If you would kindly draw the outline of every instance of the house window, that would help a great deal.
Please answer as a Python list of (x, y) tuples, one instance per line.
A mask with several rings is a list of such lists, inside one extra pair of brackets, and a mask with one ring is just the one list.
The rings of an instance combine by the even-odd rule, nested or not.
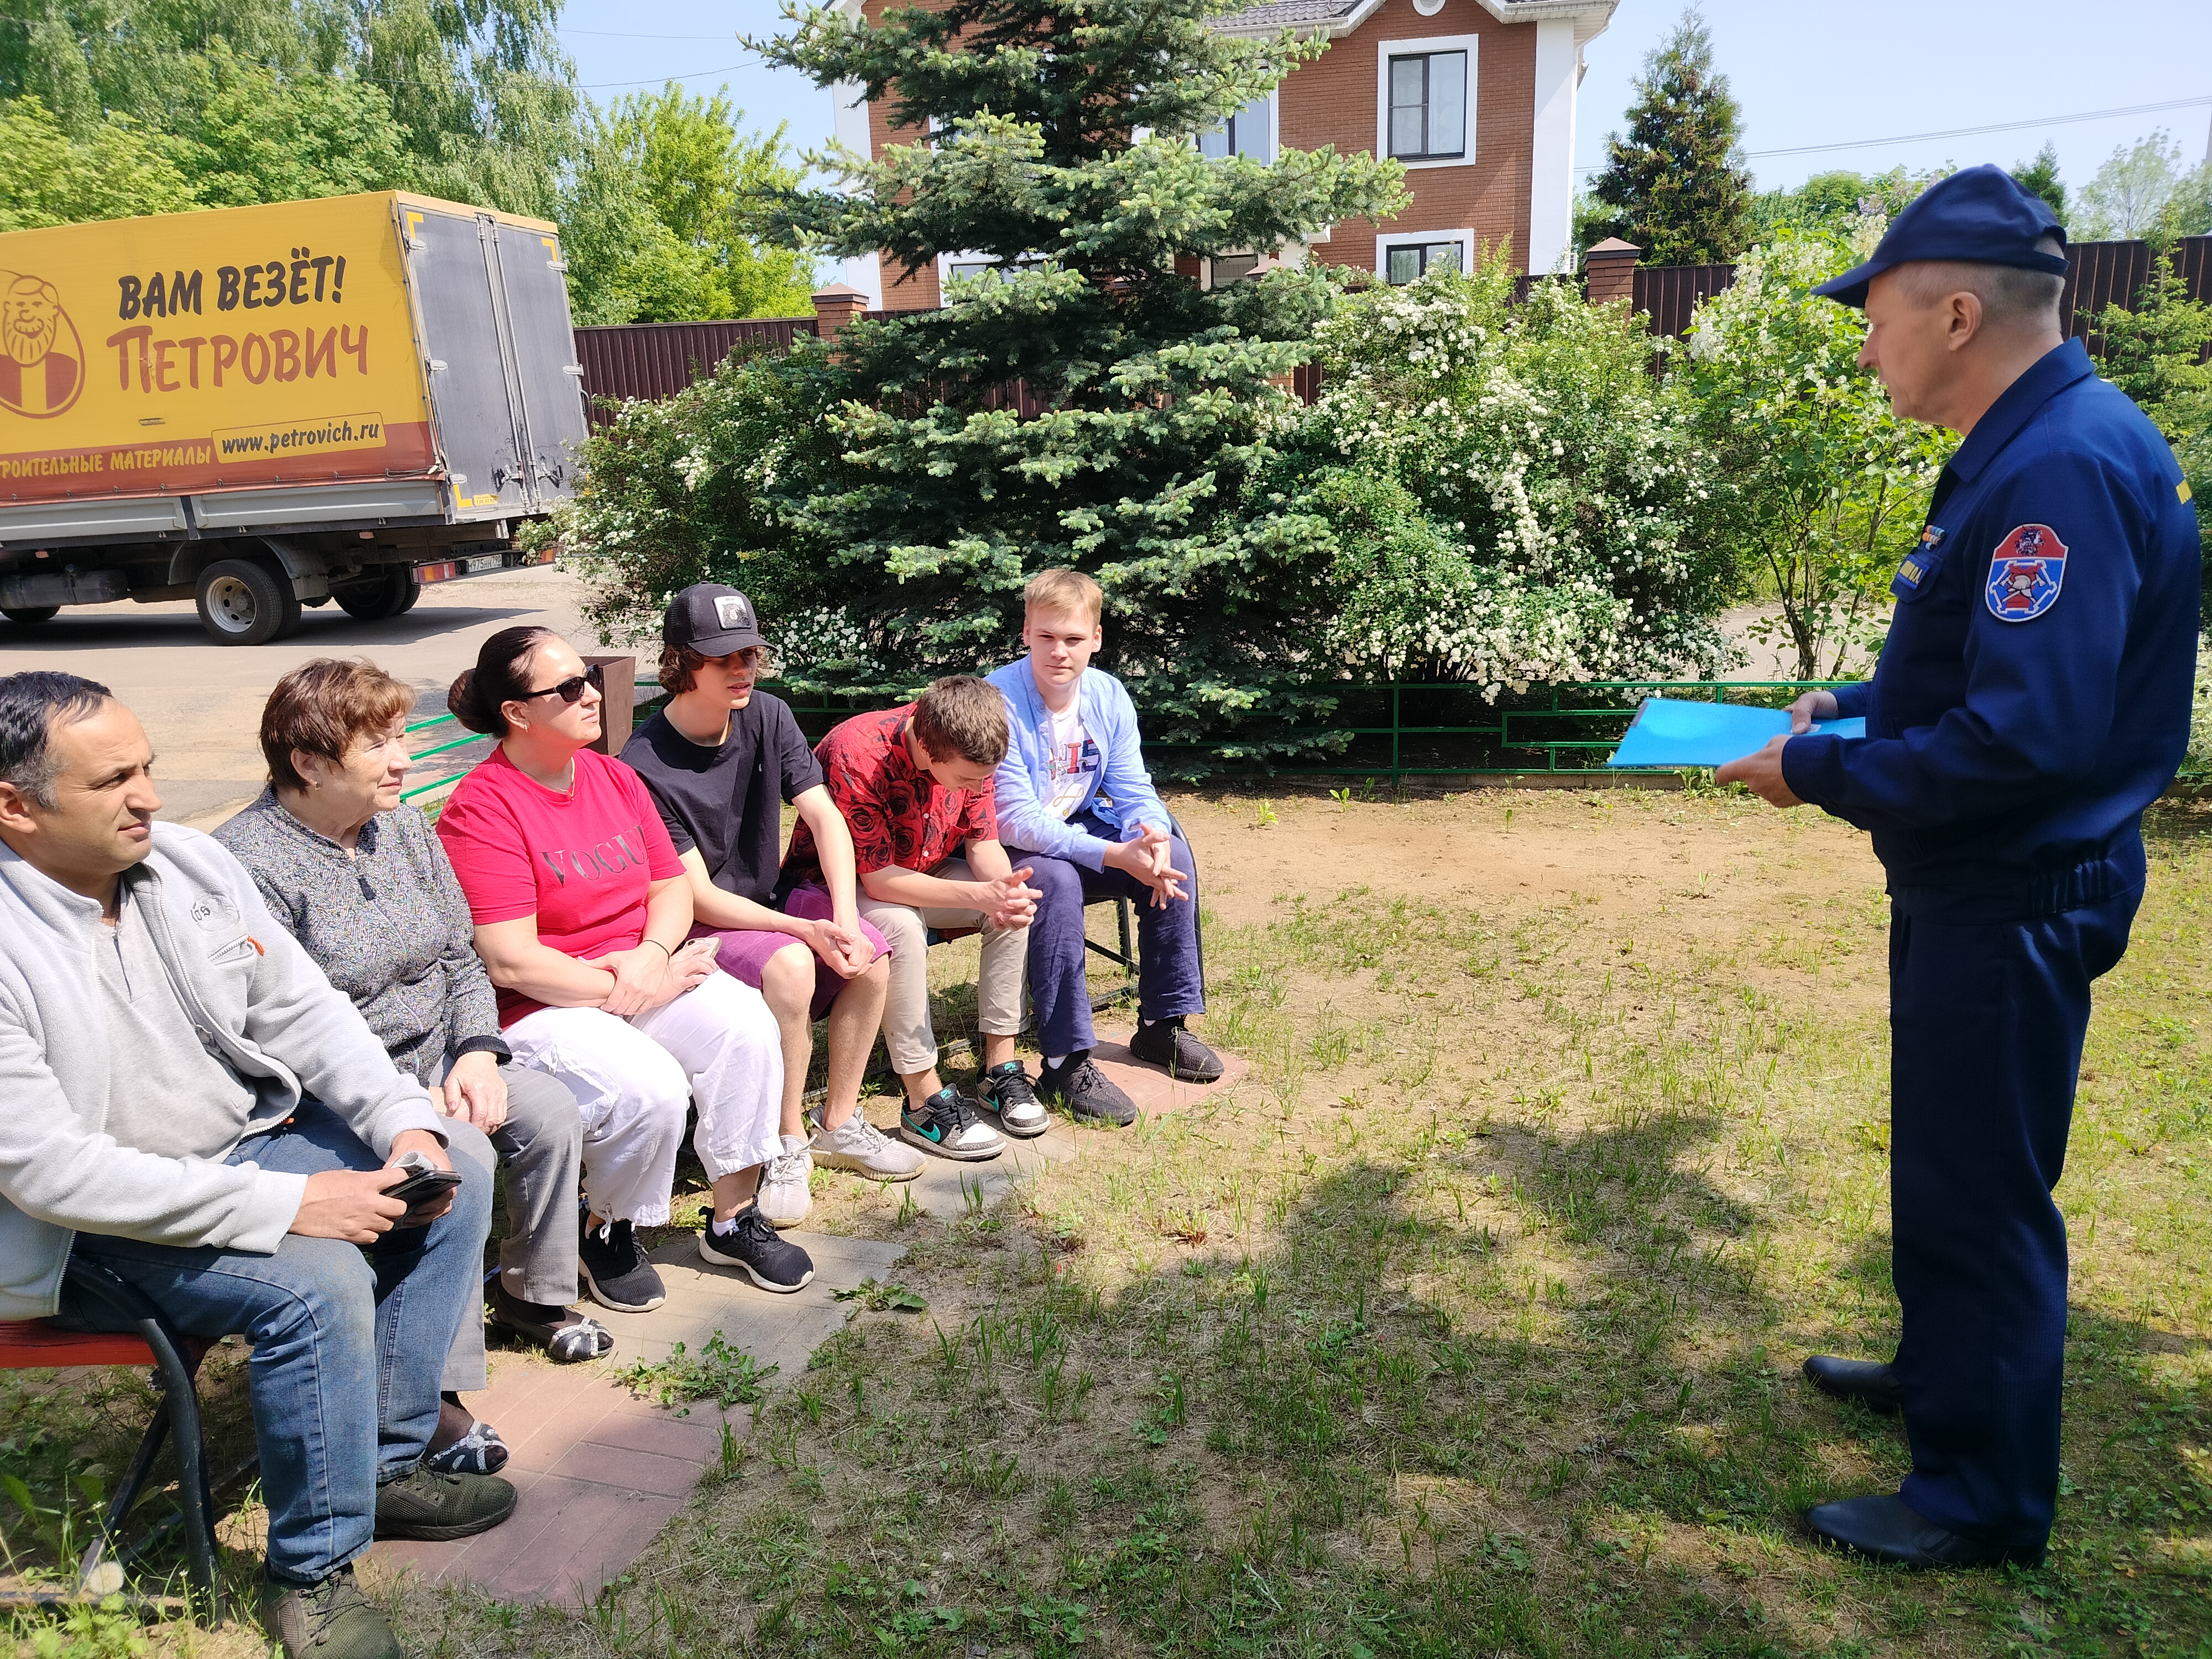
[(1419, 161), (1461, 159), (1467, 154), (1468, 55), (1464, 50), (1392, 55), (1388, 61), (1389, 154), (1393, 159)]
[(1463, 269), (1462, 248), (1457, 241), (1431, 243), (1390, 244), (1386, 250), (1385, 266), (1386, 281), (1392, 285), (1404, 285), (1416, 282), (1432, 270), (1440, 269), (1458, 271)]
[(1466, 271), (1474, 234), (1468, 228), (1446, 231), (1418, 232), (1386, 235), (1377, 240), (1376, 271), (1390, 285), (1411, 284), (1434, 270)]
[(1200, 154), (1213, 159), (1224, 159), (1231, 155), (1245, 155), (1262, 163), (1272, 163), (1274, 155), (1273, 95), (1271, 92), (1232, 115), (1225, 124), (1200, 135), (1198, 141)]
[(1259, 258), (1255, 253), (1224, 253), (1212, 256), (1210, 261), (1210, 287), (1215, 289), (1224, 288), (1250, 275), (1258, 267)]
[[(1003, 279), (1010, 274), (1008, 267), (996, 258), (982, 253), (964, 252), (941, 256), (940, 281), (989, 276)], [(1030, 254), (1014, 262), (1013, 269), (1028, 270), (1039, 268), (1043, 263), (1041, 257)]]

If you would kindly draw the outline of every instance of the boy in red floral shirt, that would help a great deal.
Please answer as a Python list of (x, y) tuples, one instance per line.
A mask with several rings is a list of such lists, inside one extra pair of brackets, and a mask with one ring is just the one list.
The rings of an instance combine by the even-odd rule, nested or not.
[[(927, 1151), (963, 1162), (995, 1158), (1005, 1148), (1000, 1134), (975, 1115), (976, 1103), (940, 1081), (927, 999), (927, 932), (981, 928), (983, 939), (976, 999), (985, 1050), (982, 1097), (1008, 1133), (1026, 1137), (1043, 1133), (1048, 1120), (1014, 1052), (1021, 1009), (1028, 928), (1038, 895), (1013, 867), (998, 838), (992, 780), (1008, 744), (1005, 701), (996, 689), (977, 678), (941, 678), (914, 705), (854, 717), (834, 728), (816, 748), (827, 788), (845, 821), (854, 843), (860, 915), (878, 929), (892, 946), (883, 1030), (890, 1060), (905, 1089), (901, 1135)], [(813, 836), (803, 821), (794, 830), (779, 888), (821, 879)]]

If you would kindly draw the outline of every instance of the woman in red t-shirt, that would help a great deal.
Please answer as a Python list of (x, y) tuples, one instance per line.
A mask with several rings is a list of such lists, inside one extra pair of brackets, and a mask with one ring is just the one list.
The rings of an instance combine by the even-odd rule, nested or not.
[(583, 1122), (583, 1166), (591, 1214), (580, 1245), (580, 1266), (592, 1297), (609, 1308), (634, 1312), (659, 1306), (665, 1293), (633, 1229), (667, 1223), (676, 1160), (689, 1099), (699, 1107), (694, 1146), (713, 1182), (713, 1217), (700, 1249), (707, 1261), (742, 1267), (764, 1289), (796, 1291), (813, 1276), (806, 1252), (779, 1238), (755, 1202), (762, 1164), (779, 1153), (781, 1073), (779, 1027), (758, 992), (717, 969), (713, 939), (684, 944), (693, 920), (689, 884), (644, 783), (630, 769), (586, 747), (601, 735), (599, 678), (556, 633), (523, 626), (495, 633), (450, 691), (448, 707), (467, 728), (500, 737), (499, 746), (458, 785), (436, 827), (472, 911), (475, 945), (498, 989), (501, 1030), (517, 1063), (557, 1077), (576, 1097)]

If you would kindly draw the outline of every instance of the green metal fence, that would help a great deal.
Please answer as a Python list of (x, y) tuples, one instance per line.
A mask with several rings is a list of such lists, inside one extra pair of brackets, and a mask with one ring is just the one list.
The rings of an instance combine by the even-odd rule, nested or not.
[[(1290, 746), (1328, 753), (1326, 762), (1238, 768), (1233, 752), (1225, 764), (1218, 757), (1235, 741), (1146, 740), (1155, 770), (1167, 775), (1202, 771), (1207, 778), (1320, 777), (1404, 778), (1457, 775), (1621, 775), (1602, 763), (1619, 742), (1643, 696), (1656, 695), (1780, 707), (1807, 690), (1842, 684), (1835, 681), (1756, 681), (1622, 680), (1579, 683), (1487, 698), (1480, 687), (1454, 682), (1332, 682), (1321, 688), (1346, 716), (1340, 725), (1268, 729), (1261, 739), (1271, 751)], [(790, 704), (809, 738), (817, 739), (839, 720), (893, 704), (891, 697), (813, 697)], [(419, 751), (418, 763), (489, 739), (463, 733)], [(415, 799), (449, 787), (461, 774), (452, 772), (404, 791), (404, 799)], [(411, 723), (408, 733), (431, 732), (458, 725), (448, 714)], [(658, 703), (657, 686), (641, 678), (639, 690), (654, 692), (636, 711), (641, 716)], [(1177, 757), (1213, 757), (1201, 768)]]
[[(1844, 684), (1838, 681), (1753, 681), (1623, 680), (1580, 683), (1486, 697), (1481, 687), (1455, 682), (1334, 682), (1307, 688), (1335, 699), (1343, 720), (1327, 726), (1257, 729), (1249, 738), (1180, 741), (1148, 736), (1145, 745), (1156, 773), (1200, 775), (1212, 780), (1267, 777), (1362, 777), (1398, 781), (1412, 777), (1560, 775), (1622, 775), (1603, 761), (1618, 744), (1644, 696), (1657, 695), (1781, 708), (1805, 690)], [(844, 698), (793, 703), (810, 738), (855, 713), (889, 705), (886, 699)], [(1235, 750), (1261, 747), (1276, 753), (1286, 748), (1325, 753), (1326, 760), (1238, 767)], [(1202, 768), (1179, 757), (1204, 757)]]

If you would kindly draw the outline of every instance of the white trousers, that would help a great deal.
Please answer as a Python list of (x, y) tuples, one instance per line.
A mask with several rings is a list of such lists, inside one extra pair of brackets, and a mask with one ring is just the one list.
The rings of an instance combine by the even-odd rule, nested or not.
[(667, 1223), (677, 1158), (689, 1100), (696, 1099), (699, 1114), (693, 1145), (710, 1180), (763, 1164), (781, 1152), (781, 1047), (778, 1024), (759, 992), (719, 970), (690, 991), (659, 1008), (627, 1018), (586, 1008), (544, 1008), (526, 1016), (503, 1031), (518, 1063), (558, 1078), (575, 1097), (582, 1124), (585, 1188), (593, 1215), (647, 1226)]

